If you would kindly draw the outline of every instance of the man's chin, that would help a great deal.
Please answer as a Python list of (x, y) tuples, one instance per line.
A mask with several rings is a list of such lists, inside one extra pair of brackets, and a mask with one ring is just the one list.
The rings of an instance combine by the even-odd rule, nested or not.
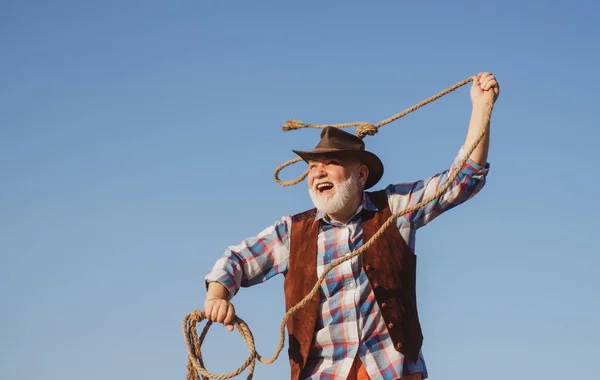
[(328, 194), (321, 194), (317, 193), (316, 195), (315, 193), (315, 199), (319, 200), (321, 202), (327, 202), (333, 199), (334, 199), (335, 195), (334, 193)]
[(339, 207), (335, 207), (331, 202), (313, 202), (314, 207), (324, 213), (334, 213), (338, 211), (339, 211)]

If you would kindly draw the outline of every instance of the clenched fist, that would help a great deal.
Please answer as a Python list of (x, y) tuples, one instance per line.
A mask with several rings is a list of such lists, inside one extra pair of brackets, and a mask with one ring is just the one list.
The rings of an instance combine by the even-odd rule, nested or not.
[(206, 300), (204, 306), (204, 311), (207, 317), (210, 321), (224, 324), (229, 331), (233, 331), (234, 327), (233, 323), (233, 319), (235, 315), (235, 309), (233, 305), (226, 300), (218, 298), (210, 298)]
[(491, 100), (488, 93), (493, 94), (491, 102), (495, 102), (500, 92), (499, 85), (495, 77), (492, 73), (487, 72), (479, 73), (479, 74), (473, 78), (473, 83), (471, 89), (471, 99), (474, 106), (484, 105)]

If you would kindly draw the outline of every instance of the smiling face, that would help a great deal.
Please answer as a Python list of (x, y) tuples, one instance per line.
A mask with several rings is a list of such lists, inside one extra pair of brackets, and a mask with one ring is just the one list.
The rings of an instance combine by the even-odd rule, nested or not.
[(352, 214), (360, 202), (362, 195), (362, 190), (368, 175), (368, 170), (366, 166), (361, 164), (360, 161), (350, 156), (334, 155), (323, 155), (315, 157), (309, 161), (309, 168), (308, 179), (309, 193), (315, 207), (321, 211), (335, 218), (336, 214), (343, 219), (348, 214)]

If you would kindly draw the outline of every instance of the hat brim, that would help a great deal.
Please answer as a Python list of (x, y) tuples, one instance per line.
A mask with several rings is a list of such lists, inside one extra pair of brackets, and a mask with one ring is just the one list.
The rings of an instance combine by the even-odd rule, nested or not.
[(314, 156), (331, 155), (338, 155), (349, 154), (361, 160), (369, 169), (369, 174), (364, 187), (365, 190), (370, 188), (377, 184), (382, 177), (384, 172), (384, 167), (382, 162), (377, 155), (371, 152), (363, 150), (326, 149), (318, 149), (311, 151), (307, 151), (291, 150), (306, 162), (308, 163)]

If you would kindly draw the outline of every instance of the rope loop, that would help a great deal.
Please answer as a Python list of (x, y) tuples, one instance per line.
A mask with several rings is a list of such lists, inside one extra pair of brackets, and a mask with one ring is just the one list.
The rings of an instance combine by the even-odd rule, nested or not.
[(186, 380), (200, 380), (198, 373), (199, 371), (203, 379), (228, 379), (238, 375), (248, 368), (251, 375), (254, 372), (255, 360), (258, 356), (255, 348), (254, 339), (250, 330), (246, 323), (240, 318), (236, 316), (233, 321), (234, 326), (240, 334), (249, 348), (250, 354), (244, 363), (236, 370), (228, 374), (223, 375), (212, 373), (207, 371), (204, 365), (200, 348), (213, 322), (209, 320), (205, 326), (200, 336), (196, 338), (196, 324), (201, 322), (207, 318), (203, 311), (196, 310), (186, 316), (183, 322), (183, 327), (184, 331), (190, 331), (190, 334), (184, 334), (186, 337), (186, 344), (188, 352), (188, 372)]
[[(475, 77), (469, 77), (461, 81), (431, 97), (424, 100), (374, 125), (367, 122), (356, 122), (336, 124), (311, 124), (296, 120), (287, 120), (283, 127), (283, 131), (288, 131), (306, 128), (324, 128), (328, 126), (339, 128), (345, 128), (357, 126), (356, 136), (363, 138), (367, 135), (375, 136), (379, 128), (393, 122), (422, 107), (463, 86), (472, 81)], [(277, 183), (283, 186), (289, 186), (297, 184), (303, 181), (307, 175), (307, 171), (294, 180), (286, 181), (281, 181), (277, 175), (283, 168), (301, 160), (295, 160), (294, 162), (288, 161), (278, 167), (275, 172), (274, 176)]]
[(308, 170), (307, 170), (296, 179), (294, 180), (286, 181), (282, 181), (279, 177), (279, 175), (280, 171), (284, 169), (284, 168), (302, 160), (299, 156), (296, 158), (288, 161), (282, 164), (278, 167), (274, 173), (274, 178), (277, 183), (283, 186), (289, 186), (294, 185), (301, 182), (308, 174)]

